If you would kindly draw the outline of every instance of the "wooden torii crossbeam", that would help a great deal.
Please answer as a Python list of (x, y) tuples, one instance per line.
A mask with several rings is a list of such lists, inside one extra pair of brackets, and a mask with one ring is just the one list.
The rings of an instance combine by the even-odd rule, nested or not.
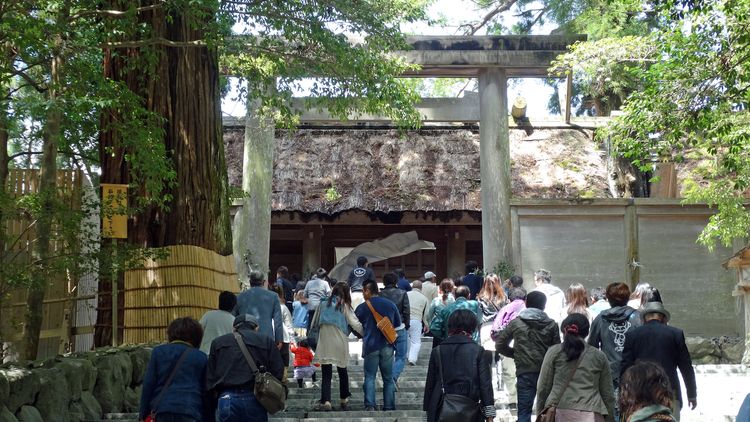
[[(520, 263), (514, 255), (513, 249), (510, 201), (511, 197), (511, 185), (507, 91), (507, 78), (548, 77), (547, 69), (557, 56), (568, 51), (568, 47), (576, 42), (586, 40), (586, 35), (535, 35), (527, 36), (512, 35), (508, 36), (410, 36), (405, 39), (412, 49), (393, 53), (420, 68), (404, 73), (403, 77), (450, 77), (477, 78), (479, 83), (478, 99), (454, 100), (453, 108), (464, 106), (469, 108), (461, 111), (462, 118), (456, 121), (478, 120), (480, 129), (480, 148), (483, 262), (484, 267), (490, 270), (501, 263), (509, 263), (517, 268)], [(247, 130), (257, 132), (261, 125), (253, 118), (247, 120)], [(565, 122), (570, 123), (570, 95), (566, 93)], [(450, 113), (439, 118), (450, 122)], [(569, 77), (566, 91), (570, 91), (571, 81)], [(442, 105), (438, 104), (436, 109), (441, 110)], [(270, 133), (260, 136), (274, 136)], [(237, 125), (236, 119), (232, 124)]]

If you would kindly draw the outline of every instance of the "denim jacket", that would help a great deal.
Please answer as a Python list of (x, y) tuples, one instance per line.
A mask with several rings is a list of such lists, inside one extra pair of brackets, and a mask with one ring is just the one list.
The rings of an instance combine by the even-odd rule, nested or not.
[(332, 297), (329, 302), (328, 298), (320, 301), (320, 325), (332, 325), (337, 327), (346, 337), (350, 332), (346, 319), (343, 313), (336, 309), (337, 297)]

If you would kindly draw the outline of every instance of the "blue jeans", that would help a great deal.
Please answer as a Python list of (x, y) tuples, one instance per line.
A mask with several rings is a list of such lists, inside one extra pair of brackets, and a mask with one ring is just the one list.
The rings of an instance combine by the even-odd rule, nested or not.
[(383, 410), (395, 410), (395, 387), (393, 379), (394, 350), (389, 344), (379, 350), (372, 352), (364, 357), (364, 368), (365, 378), (363, 387), (364, 393), (364, 403), (365, 407), (376, 407), (375, 389), (375, 381), (378, 369), (379, 367), (383, 383)]
[[(519, 374), (518, 373), (516, 386), (518, 403), (517, 401), (518, 422), (530, 422), (532, 413), (533, 405), (537, 390), (537, 383), (540, 374), (536, 372)], [(539, 404), (539, 406), (543, 406), (543, 404)]]
[(395, 383), (397, 381), (405, 366), (408, 349), (408, 332), (406, 329), (397, 330), (397, 338), (395, 344), (395, 356), (393, 366), (393, 377)]
[(216, 418), (217, 422), (268, 422), (268, 415), (266, 409), (257, 401), (254, 395), (251, 391), (243, 390), (227, 391), (220, 394), (218, 400), (216, 414)]

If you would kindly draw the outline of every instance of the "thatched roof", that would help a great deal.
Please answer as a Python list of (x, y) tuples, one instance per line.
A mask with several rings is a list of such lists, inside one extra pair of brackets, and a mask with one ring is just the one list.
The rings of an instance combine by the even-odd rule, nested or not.
[[(481, 198), (478, 131), (466, 129), (426, 129), (401, 133), (394, 129), (306, 129), (293, 132), (278, 131), (274, 155), (273, 210), (333, 214), (349, 210), (364, 210), (369, 212), (481, 210)], [(536, 129), (529, 135), (524, 129), (511, 129), (512, 188), (514, 198), (551, 198), (610, 197), (607, 179), (606, 155), (592, 139), (591, 130), (565, 129)], [(241, 186), (243, 129), (227, 129), (224, 136), (230, 185)]]

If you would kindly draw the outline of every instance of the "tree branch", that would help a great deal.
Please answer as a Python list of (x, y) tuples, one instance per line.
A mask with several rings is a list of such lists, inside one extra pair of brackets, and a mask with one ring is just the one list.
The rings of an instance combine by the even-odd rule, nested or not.
[[(70, 20), (72, 22), (81, 18), (92, 16), (100, 16), (105, 17), (120, 18), (125, 17), (132, 12), (129, 10), (125, 11), (115, 10), (87, 10), (79, 13), (71, 17)], [(152, 5), (141, 7), (134, 9), (134, 12), (137, 13), (158, 9), (163, 7), (163, 2)]]
[(108, 42), (101, 45), (102, 48), (137, 48), (155, 45), (160, 45), (170, 47), (206, 47), (207, 43), (201, 40), (189, 41), (174, 41), (166, 39), (162, 37), (156, 37), (148, 39), (136, 41)]
[(464, 35), (475, 35), (481, 28), (485, 26), (495, 17), (499, 14), (504, 12), (510, 9), (518, 0), (503, 0), (496, 7), (486, 14), (484, 18), (479, 22), (475, 24), (465, 24), (460, 26), (459, 28), (463, 27), (467, 27), (470, 29)]
[(14, 75), (19, 76), (23, 79), (39, 93), (43, 93), (47, 91), (47, 88), (44, 87), (40, 85), (32, 78), (29, 75), (22, 71), (15, 71), (11, 73)]
[(8, 162), (12, 161), (16, 158), (23, 156), (30, 155), (40, 155), (44, 153), (41, 151), (24, 151), (12, 155), (8, 157)]

